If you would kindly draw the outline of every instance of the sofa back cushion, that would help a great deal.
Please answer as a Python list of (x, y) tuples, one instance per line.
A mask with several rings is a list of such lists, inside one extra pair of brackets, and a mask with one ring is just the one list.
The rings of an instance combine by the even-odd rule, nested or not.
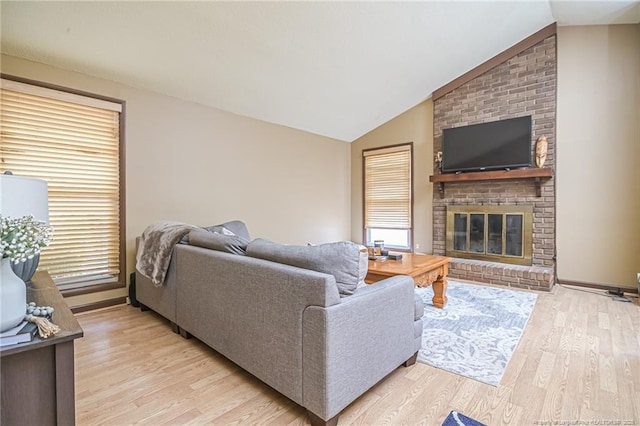
[(192, 245), (234, 254), (244, 255), (247, 247), (248, 241), (244, 238), (228, 231), (228, 233), (223, 232), (211, 231), (204, 229), (194, 229), (189, 232), (189, 244)]
[(368, 256), (365, 248), (353, 242), (343, 241), (310, 246), (287, 245), (274, 242), (264, 239), (256, 239), (247, 244), (246, 255), (253, 257), (329, 274), (334, 276), (341, 297), (349, 296), (359, 287), (365, 286), (364, 279), (367, 273), (368, 265)]

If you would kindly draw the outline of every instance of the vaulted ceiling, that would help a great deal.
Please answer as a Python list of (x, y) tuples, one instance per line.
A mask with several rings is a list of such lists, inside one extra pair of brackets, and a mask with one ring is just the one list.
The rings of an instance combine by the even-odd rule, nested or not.
[(0, 3), (2, 53), (35, 61), (144, 89), (262, 120), (350, 142), (426, 99), (434, 90), (551, 23), (570, 25), (640, 22), (640, 1), (579, 1), (537, 0), (528, 1), (338, 2), (48, 2), (4, 1)]

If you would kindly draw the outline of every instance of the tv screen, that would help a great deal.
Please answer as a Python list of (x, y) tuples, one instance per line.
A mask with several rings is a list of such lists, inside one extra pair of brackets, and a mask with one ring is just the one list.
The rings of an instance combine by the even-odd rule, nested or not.
[(526, 116), (454, 128), (444, 129), (442, 139), (442, 172), (452, 172), (505, 169), (531, 166), (531, 154), (532, 150), (531, 135), (532, 131), (531, 116)]

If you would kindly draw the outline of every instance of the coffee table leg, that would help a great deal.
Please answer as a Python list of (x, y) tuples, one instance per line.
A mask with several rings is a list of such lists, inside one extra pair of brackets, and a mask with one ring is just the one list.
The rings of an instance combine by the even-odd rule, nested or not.
[(432, 301), (433, 305), (438, 308), (444, 308), (448, 300), (446, 294), (447, 281), (448, 265), (445, 264), (442, 268), (441, 273), (436, 280), (432, 283), (434, 294)]
[(432, 284), (434, 293), (434, 296), (432, 300), (433, 305), (438, 308), (444, 308), (448, 300), (446, 295), (447, 279), (445, 275), (444, 277), (440, 277)]
[(448, 265), (445, 264), (441, 267), (421, 274), (414, 277), (414, 282), (417, 287), (428, 287), (429, 285), (433, 286), (434, 296), (432, 300), (433, 305), (438, 308), (444, 308), (447, 301), (446, 293), (447, 281)]

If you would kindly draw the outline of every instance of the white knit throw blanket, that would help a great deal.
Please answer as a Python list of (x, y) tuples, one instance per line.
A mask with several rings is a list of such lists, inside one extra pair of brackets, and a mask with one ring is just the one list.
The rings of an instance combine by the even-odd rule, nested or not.
[(192, 229), (198, 228), (184, 223), (167, 221), (159, 221), (151, 224), (145, 229), (139, 241), (136, 257), (136, 268), (143, 275), (151, 280), (157, 288), (161, 286), (164, 282), (174, 246)]

